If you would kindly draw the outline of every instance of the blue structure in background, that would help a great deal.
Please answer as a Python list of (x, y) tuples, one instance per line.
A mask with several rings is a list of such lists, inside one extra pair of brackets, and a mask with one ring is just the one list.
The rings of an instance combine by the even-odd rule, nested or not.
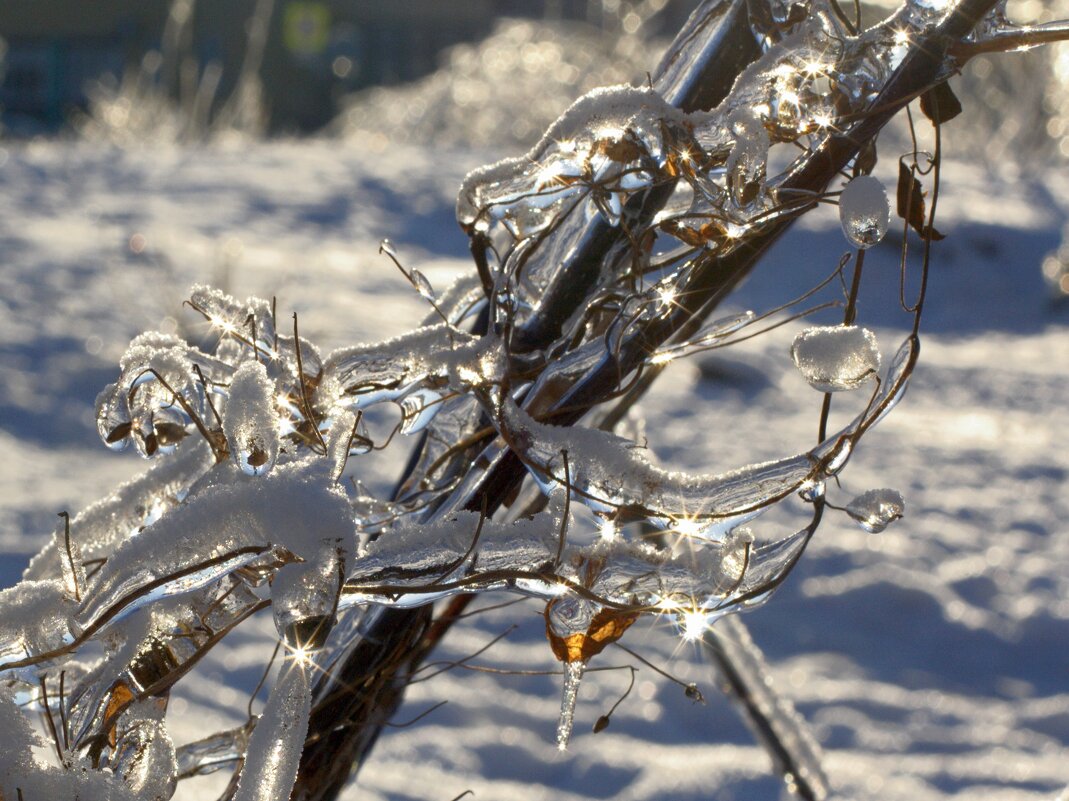
[[(332, 119), (339, 96), (366, 86), (412, 80), (435, 69), (440, 51), (454, 44), (480, 38), (489, 32), (497, 15), (548, 17), (597, 23), (604, 20), (601, 0), (273, 0), (260, 74), (264, 82), (271, 130), (289, 132), (312, 131)], [(73, 109), (87, 107), (86, 84), (108, 74), (120, 79), (126, 70), (137, 67), (146, 53), (160, 48), (169, 13), (187, 3), (193, 13), (179, 46), (181, 59), (193, 58), (201, 71), (211, 62), (223, 67), (217, 98), (226, 98), (235, 85), (245, 57), (248, 24), (261, 5), (253, 0), (51, 0), (1, 0), (0, 5), (0, 38), (7, 40), (7, 70), (0, 87), (0, 103), (8, 132), (25, 133), (54, 130), (64, 124)], [(669, 17), (677, 24), (694, 3), (690, 0), (671, 0)], [(178, 93), (178, 68), (160, 78), (168, 91)]]

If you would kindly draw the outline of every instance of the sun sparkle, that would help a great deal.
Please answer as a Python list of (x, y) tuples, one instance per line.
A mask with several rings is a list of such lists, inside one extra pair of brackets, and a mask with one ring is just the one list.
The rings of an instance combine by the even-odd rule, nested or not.
[(703, 637), (707, 627), (707, 618), (704, 613), (696, 610), (691, 610), (683, 612), (679, 616), (679, 620), (681, 628), (681, 636), (684, 641), (689, 642), (695, 642), (699, 640)]
[(677, 292), (675, 288), (670, 286), (665, 286), (657, 289), (658, 298), (662, 308), (664, 308), (674, 304), (677, 298)]

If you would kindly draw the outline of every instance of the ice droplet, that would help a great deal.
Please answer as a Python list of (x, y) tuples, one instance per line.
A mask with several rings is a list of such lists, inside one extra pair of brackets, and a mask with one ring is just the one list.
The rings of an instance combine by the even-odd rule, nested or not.
[(866, 249), (878, 243), (887, 233), (890, 217), (890, 206), (884, 187), (879, 180), (869, 175), (861, 175), (851, 180), (842, 191), (839, 201), (840, 219), (844, 235), (856, 247)]
[(422, 298), (432, 303), (436, 302), (436, 294), (429, 280), (418, 270), (412, 269), (410, 272), (410, 279), (416, 289)]
[(561, 701), (561, 708), (556, 733), (557, 746), (560, 751), (566, 750), (574, 724), (574, 716), (579, 687), (586, 668), (586, 663), (582, 661), (564, 662), (564, 677)]
[(278, 455), (279, 443), (277, 419), (274, 410), (274, 387), (263, 365), (257, 361), (247, 361), (242, 363), (232, 379), (223, 427), (236, 463), (245, 474), (257, 476), (263, 475), (271, 469)]
[(126, 392), (115, 384), (109, 384), (98, 396), (96, 402), (96, 415), (98, 432), (103, 442), (112, 450), (121, 451), (128, 446), (132, 423)]
[(902, 517), (904, 512), (904, 500), (902, 494), (896, 490), (887, 488), (880, 488), (867, 491), (853, 499), (845, 508), (846, 513), (851, 517), (865, 530), (871, 533), (878, 533), (884, 530), (889, 524)]
[(795, 338), (791, 351), (793, 360), (807, 382), (816, 389), (823, 392), (832, 392), (857, 389), (869, 376), (877, 375), (882, 362), (875, 335), (868, 329), (856, 326), (821, 326), (806, 329)]

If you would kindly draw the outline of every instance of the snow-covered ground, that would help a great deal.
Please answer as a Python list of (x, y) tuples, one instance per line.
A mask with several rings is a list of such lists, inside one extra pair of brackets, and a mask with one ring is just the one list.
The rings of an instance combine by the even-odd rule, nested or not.
[[(745, 620), (772, 663), (773, 680), (814, 726), (838, 798), (914, 801), (949, 798), (1053, 800), (1069, 778), (1069, 309), (1050, 305), (1038, 269), (1069, 212), (1069, 171), (1026, 185), (957, 163), (947, 170), (938, 227), (950, 236), (937, 246), (920, 365), (905, 401), (868, 436), (844, 477), (845, 495), (878, 486), (895, 486), (906, 495), (906, 518), (881, 535), (866, 535), (842, 515), (828, 519), (787, 586)], [(277, 296), (280, 310), (297, 310), (303, 335), (325, 348), (382, 338), (416, 326), (427, 309), (394, 268), (375, 252), (385, 236), (438, 287), (465, 264), (466, 241), (452, 220), (453, 192), (464, 172), (494, 154), (412, 148), (371, 152), (331, 141), (245, 143), (202, 148), (133, 151), (71, 141), (0, 144), (0, 586), (11, 586), (62, 510), (77, 511), (144, 466), (133, 454), (113, 455), (98, 442), (92, 406), (130, 338), (146, 327), (197, 332), (195, 316), (180, 307), (192, 283), (211, 282), (238, 296)], [(633, 628), (623, 643), (705, 693), (703, 706), (620, 650), (610, 649), (594, 664), (639, 666), (635, 689), (599, 735), (589, 728), (627, 688), (627, 671), (591, 673), (582, 688), (573, 745), (561, 755), (553, 742), (560, 678), (451, 670), (412, 687), (396, 722), (405, 723), (441, 700), (449, 703), (412, 725), (388, 730), (346, 799), (447, 801), (470, 789), (476, 799), (682, 801), (776, 798), (782, 785), (734, 711), (717, 690), (702, 656), (663, 623)], [(805, 448), (815, 440), (820, 398), (792, 372), (788, 350), (796, 325), (723, 354), (673, 366), (642, 405), (650, 445), (665, 465), (708, 472)], [(265, 615), (226, 640), (180, 688), (170, 710), (176, 741), (189, 741), (213, 726), (234, 725), (271, 645), (272, 623)], [(831, 213), (794, 230), (743, 289), (733, 305), (760, 310), (791, 298), (833, 267), (846, 246)], [(471, 617), (451, 634), (439, 658), (459, 659), (519, 624), (475, 662), (497, 668), (555, 671), (537, 604), (520, 604)], [(897, 251), (890, 243), (870, 253), (860, 318), (877, 329), (886, 358), (904, 333), (906, 316), (882, 311), (877, 299), (897, 290)], [(181, 784), (179, 798), (210, 798), (227, 780), (219, 774)], [(387, 488), (400, 467), (385, 460), (371, 478)]]

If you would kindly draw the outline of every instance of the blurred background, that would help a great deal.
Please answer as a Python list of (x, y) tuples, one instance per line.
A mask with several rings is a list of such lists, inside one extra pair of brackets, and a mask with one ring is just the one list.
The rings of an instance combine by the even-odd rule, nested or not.
[(88, 112), (102, 91), (94, 84), (118, 84), (124, 79), (148, 82), (174, 100), (195, 104), (207, 122), (220, 113), (244, 81), (257, 80), (262, 88), (262, 125), (270, 133), (307, 133), (323, 128), (335, 115), (344, 96), (360, 89), (414, 80), (435, 70), (446, 47), (485, 38), (502, 17), (534, 19), (631, 34), (656, 10), (655, 33), (678, 28), (694, 4), (688, 0), (665, 0), (622, 8), (620, 0), (471, 0), (463, 3), (434, 0), (397, 0), (389, 2), (358, 0), (104, 0), (90, 4), (76, 0), (6, 0), (0, 6), (0, 36), (7, 41), (6, 72), (0, 91), (4, 123), (11, 133), (55, 132), (78, 114)]

